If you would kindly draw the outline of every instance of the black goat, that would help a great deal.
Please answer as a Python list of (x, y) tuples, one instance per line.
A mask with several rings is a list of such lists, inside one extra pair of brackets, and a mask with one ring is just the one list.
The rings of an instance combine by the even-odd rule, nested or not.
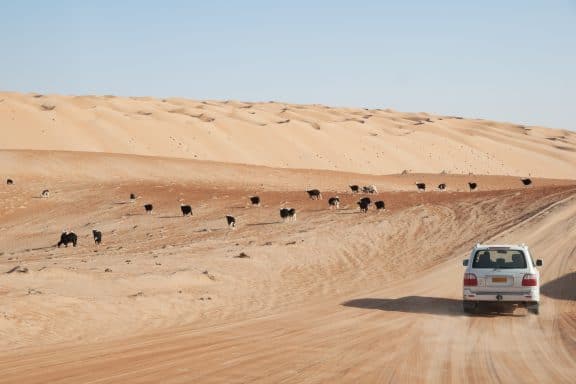
[(374, 204), (377, 210), (385, 210), (385, 205), (384, 201), (377, 201), (375, 202), (374, 203)]
[(187, 216), (188, 215), (192, 216), (193, 214), (192, 209), (190, 205), (187, 205), (181, 204), (181, 209), (183, 216)]
[(358, 201), (361, 202), (367, 205), (370, 205), (371, 203), (371, 199), (368, 197), (364, 197)]
[(296, 219), (296, 210), (293, 208), (283, 208), (281, 209), (280, 210), (280, 216), (284, 222), (285, 221), (288, 220), (287, 219), (295, 221)]
[(97, 230), (93, 230), (92, 233), (93, 233), (93, 237), (95, 242), (95, 244), (100, 245), (102, 241), (102, 232)]
[(357, 202), (357, 203), (361, 211), (361, 212), (366, 213), (368, 211), (369, 203), (368, 203), (365, 201), (361, 200)]
[(58, 247), (59, 249), (61, 245), (65, 245), (67, 248), (69, 243), (73, 243), (73, 247), (77, 247), (77, 236), (75, 233), (71, 232), (64, 231), (61, 235), (60, 240), (58, 243)]
[(313, 200), (322, 199), (322, 195), (320, 191), (317, 189), (311, 189), (313, 190), (309, 190), (305, 191), (308, 193), (309, 198)]
[(335, 196), (337, 197), (330, 197), (328, 201), (329, 206), (332, 210), (332, 208), (339, 209), (339, 205), (340, 201), (339, 197)]

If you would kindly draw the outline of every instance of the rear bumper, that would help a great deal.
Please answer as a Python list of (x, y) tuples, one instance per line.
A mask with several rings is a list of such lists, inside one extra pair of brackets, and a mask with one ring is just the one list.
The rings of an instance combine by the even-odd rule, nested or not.
[(482, 291), (475, 291), (468, 289), (464, 289), (463, 294), (463, 301), (482, 302), (491, 302), (522, 303), (535, 303), (539, 302), (539, 290), (529, 289), (523, 291), (509, 292), (502, 292), (492, 291), (488, 292)]

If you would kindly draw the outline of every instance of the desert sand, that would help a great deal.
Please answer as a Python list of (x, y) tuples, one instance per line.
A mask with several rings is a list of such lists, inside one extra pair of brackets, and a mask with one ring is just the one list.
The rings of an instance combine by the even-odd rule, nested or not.
[(434, 173), (508, 175), (576, 179), (576, 133), (567, 130), (542, 128), (449, 116), (438, 116), (425, 113), (407, 113), (390, 110), (335, 108), (319, 105), (294, 105), (276, 102), (254, 103), (231, 101), (197, 101), (175, 98), (164, 99), (104, 96), (70, 96), (6, 93), (0, 93), (1, 149), (84, 151), (142, 155), (259, 165), (278, 168), (319, 169), (369, 174), (395, 174), (407, 169), (414, 173)]
[[(2, 93), (0, 101), (0, 340), (0, 383), (105, 383), (109, 382), (168, 383), (373, 383), (519, 382), (573, 383), (576, 369), (576, 135), (569, 131), (430, 115), (270, 103), (200, 102), (178, 99), (46, 96)], [(528, 314), (525, 310), (469, 316), (461, 311), (462, 260), (476, 242), (526, 242), (543, 262), (541, 315)], [(349, 184), (376, 184), (379, 193), (370, 197), (386, 201), (386, 212), (359, 213)], [(79, 247), (55, 248), (62, 229), (72, 229), (79, 235)], [(279, 207), (297, 208), (297, 221), (283, 223), (278, 214)], [(324, 200), (308, 200), (305, 189), (321, 188)], [(340, 210), (328, 210), (327, 198), (340, 196)], [(192, 204), (193, 217), (181, 217), (180, 203)], [(91, 232), (93, 228), (103, 231), (103, 244), (94, 245)], [(224, 215), (236, 216), (237, 229), (228, 229)], [(262, 206), (250, 207), (248, 196), (260, 195)], [(525, 188), (518, 178), (530, 175), (534, 184)], [(415, 182), (426, 182), (428, 191), (417, 193)], [(145, 214), (143, 204), (154, 203), (153, 214)], [(478, 182), (478, 191), (469, 192), (467, 182)], [(448, 191), (438, 192), (435, 186), (446, 182)], [(39, 197), (43, 189), (51, 190), (48, 198)], [(136, 202), (129, 202), (129, 193), (137, 193)]]

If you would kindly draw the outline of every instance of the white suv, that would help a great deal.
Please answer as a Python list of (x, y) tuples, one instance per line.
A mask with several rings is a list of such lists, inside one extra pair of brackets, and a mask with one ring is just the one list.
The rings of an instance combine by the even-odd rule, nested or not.
[(473, 249), (469, 258), (464, 260), (463, 265), (467, 267), (463, 279), (463, 308), (465, 312), (472, 312), (477, 310), (480, 303), (486, 302), (501, 303), (525, 307), (534, 314), (539, 314), (540, 277), (536, 266), (542, 266), (542, 259), (534, 262), (526, 244), (516, 245), (487, 245), (477, 244)]

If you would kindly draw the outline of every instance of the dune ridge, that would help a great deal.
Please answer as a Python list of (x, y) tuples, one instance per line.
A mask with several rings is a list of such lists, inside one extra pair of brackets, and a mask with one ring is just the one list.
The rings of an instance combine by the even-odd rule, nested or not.
[(146, 97), (83, 96), (39, 95), (4, 92), (0, 94), (0, 149), (49, 150), (95, 152), (155, 156), (268, 166), (279, 168), (317, 169), (374, 174), (395, 174), (403, 171), (433, 173), (508, 175), (576, 179), (576, 133), (568, 130), (533, 127), (475, 119), (419, 113), (409, 113), (383, 109), (334, 108), (320, 105), (299, 105), (276, 102), (198, 101), (179, 98), (158, 99)]

